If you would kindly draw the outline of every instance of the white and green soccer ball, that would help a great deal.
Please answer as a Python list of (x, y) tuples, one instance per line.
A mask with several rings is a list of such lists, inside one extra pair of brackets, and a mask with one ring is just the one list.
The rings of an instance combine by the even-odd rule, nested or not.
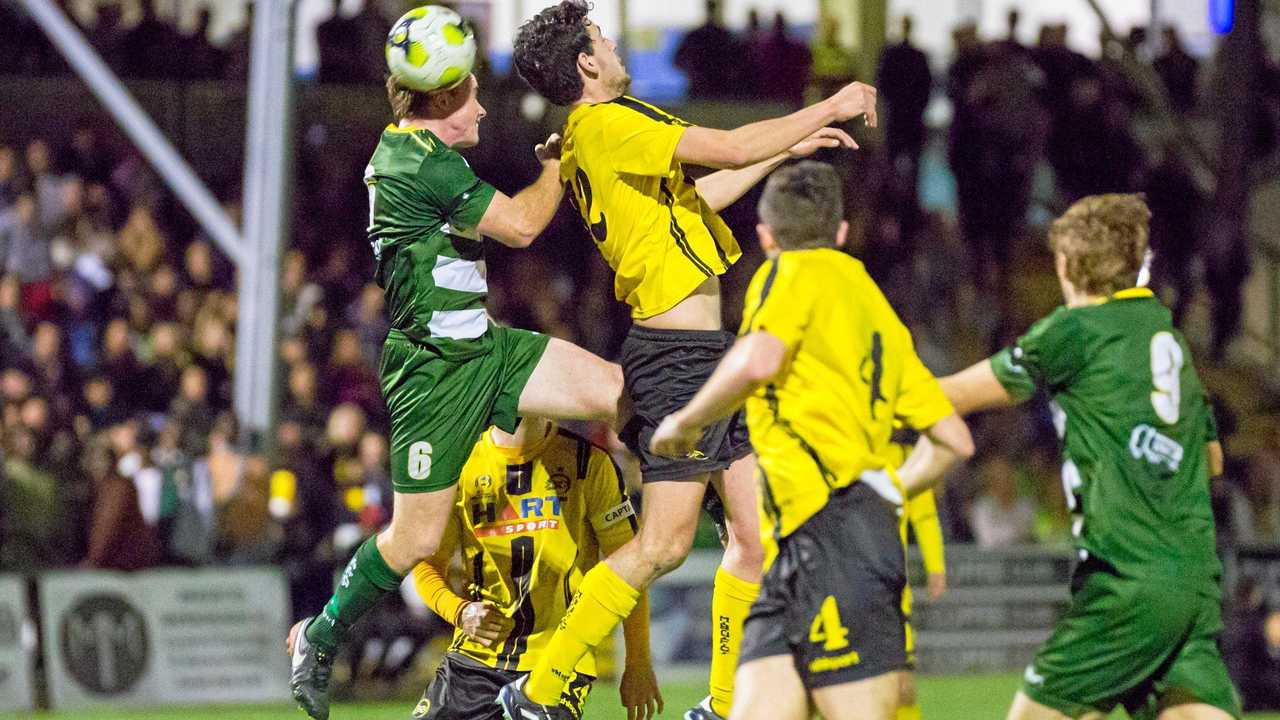
[(459, 14), (448, 8), (432, 5), (427, 5), (410, 10), (397, 21), (390, 31), (385, 46), (385, 53), (388, 69), (405, 86), (416, 91), (427, 92), (454, 86), (470, 74), (474, 65), (476, 48), (474, 32)]

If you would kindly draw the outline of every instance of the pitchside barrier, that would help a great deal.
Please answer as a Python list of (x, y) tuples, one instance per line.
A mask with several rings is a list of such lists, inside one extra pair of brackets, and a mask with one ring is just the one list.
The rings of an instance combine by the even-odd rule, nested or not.
[[(213, 568), (200, 570), (168, 569), (129, 574), (85, 571), (50, 573), (34, 579), (0, 575), (0, 712), (33, 709), (37, 684), (47, 687), (49, 706), (58, 710), (178, 704), (277, 702), (286, 700), (288, 667), (280, 648), (287, 629), (289, 606), (285, 581), (278, 568)], [(937, 602), (926, 599), (919, 559), (913, 552), (907, 566), (916, 597), (914, 613), (920, 672), (934, 674), (1017, 671), (1024, 667), (1067, 605), (1072, 555), (1064, 549), (1016, 548), (995, 551), (957, 545), (947, 547), (948, 593)], [(665, 678), (705, 677), (715, 628), (710, 615), (711, 586), (720, 553), (698, 550), (679, 569), (659, 580), (650, 591), (652, 657)], [(1272, 607), (1280, 607), (1280, 546), (1242, 548), (1225, 554), (1225, 598), (1242, 582), (1256, 586)], [(44, 682), (36, 682), (36, 621), (40, 627)], [(38, 597), (40, 617), (36, 618), (27, 598)]]
[[(916, 631), (918, 666), (921, 673), (942, 674), (1022, 671), (1069, 603), (1068, 584), (1074, 557), (1069, 550), (1035, 547), (983, 550), (970, 545), (947, 546), (948, 591), (939, 601), (930, 601), (924, 591), (924, 574), (914, 549), (907, 565), (915, 599), (913, 624)], [(650, 592), (654, 665), (682, 675), (705, 677), (712, 635), (716, 632), (710, 615), (711, 583), (719, 557), (715, 551), (696, 552), (683, 566), (657, 582)], [(1224, 556), (1226, 588), (1224, 596), (1230, 598), (1237, 583), (1247, 578), (1258, 585), (1274, 607), (1280, 607), (1280, 547), (1242, 548)]]
[(170, 569), (135, 573), (79, 572), (51, 573), (38, 579), (44, 662), (51, 706), (59, 710), (173, 704), (277, 702), (288, 697), (288, 665), (280, 648), (288, 628), (288, 595), (284, 578), (277, 568), (221, 568), (201, 570)]
[(35, 642), (34, 624), (31, 619), (27, 601), (26, 583), (18, 576), (0, 576), (0, 711), (25, 711), (34, 709), (33, 654)]

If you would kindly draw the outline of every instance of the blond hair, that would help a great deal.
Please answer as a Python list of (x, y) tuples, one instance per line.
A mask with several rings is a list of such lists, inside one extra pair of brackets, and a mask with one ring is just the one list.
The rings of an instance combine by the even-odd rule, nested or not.
[(398, 78), (394, 75), (389, 75), (386, 80), (386, 88), (394, 119), (398, 122), (405, 119), (426, 116), (428, 111), (429, 94), (413, 90), (399, 83)]
[(1065, 258), (1065, 277), (1080, 291), (1093, 295), (1108, 295), (1135, 285), (1148, 248), (1150, 211), (1142, 194), (1103, 194), (1083, 198), (1072, 205), (1063, 215), (1053, 222), (1049, 232), (1050, 247)]

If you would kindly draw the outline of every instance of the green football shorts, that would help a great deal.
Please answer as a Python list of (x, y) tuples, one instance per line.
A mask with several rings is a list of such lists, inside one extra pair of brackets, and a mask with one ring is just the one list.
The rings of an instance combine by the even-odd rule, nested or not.
[(495, 425), (510, 433), (517, 427), (519, 397), (545, 350), (550, 337), (539, 333), (493, 325), (488, 332), (492, 335), (489, 351), (462, 359), (449, 359), (433, 348), (413, 342), (393, 330), (385, 341), (381, 361), (381, 386), (390, 416), (391, 479), (397, 493), (422, 493), (444, 489), (455, 484), (477, 440), (488, 427)]
[(1237, 718), (1243, 712), (1216, 642), (1223, 629), (1219, 596), (1213, 583), (1121, 578), (1102, 563), (1090, 559), (1076, 570), (1070, 607), (1024, 674), (1023, 692), (1033, 700), (1074, 718), (1095, 710), (1107, 714), (1121, 704), (1135, 720), (1155, 719), (1160, 711), (1179, 704), (1202, 703), (1217, 707)]

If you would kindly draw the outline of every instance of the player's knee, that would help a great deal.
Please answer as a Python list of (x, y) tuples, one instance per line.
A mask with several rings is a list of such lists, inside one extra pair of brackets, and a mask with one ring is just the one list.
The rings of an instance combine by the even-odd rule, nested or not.
[(765, 552), (758, 533), (751, 533), (729, 532), (729, 541), (725, 551), (726, 556), (730, 556), (735, 564), (745, 568), (763, 568)]
[(435, 554), (439, 547), (439, 541), (422, 532), (420, 527), (418, 533), (394, 522), (378, 536), (378, 549), (389, 566), (398, 571), (404, 571)]
[(655, 577), (663, 575), (681, 565), (690, 552), (692, 545), (692, 533), (682, 533), (676, 532), (658, 533), (654, 532), (645, 537), (641, 547), (645, 558)]
[(621, 366), (614, 363), (601, 361), (601, 367), (597, 382), (587, 389), (591, 394), (595, 406), (594, 411), (595, 419), (615, 424), (619, 416), (624, 390), (624, 384)]

